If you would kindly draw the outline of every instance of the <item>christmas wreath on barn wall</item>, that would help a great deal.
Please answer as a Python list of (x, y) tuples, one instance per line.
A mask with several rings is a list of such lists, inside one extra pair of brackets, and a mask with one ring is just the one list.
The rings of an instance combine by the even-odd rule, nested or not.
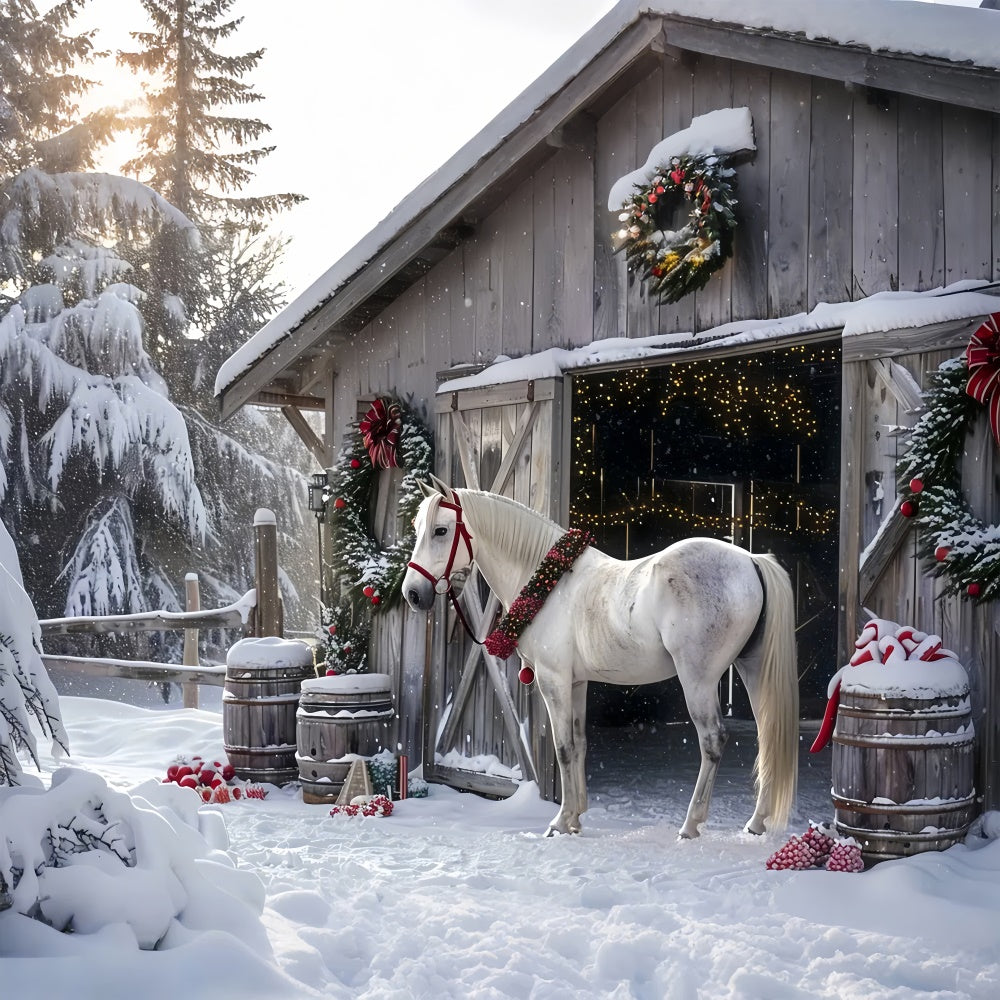
[[(393, 397), (379, 397), (373, 402), (362, 420), (348, 431), (329, 478), (326, 518), (331, 527), (328, 564), (339, 601), (322, 609), (319, 635), (324, 644), (328, 673), (353, 673), (365, 669), (371, 614), (396, 603), (415, 539), (411, 526), (423, 495), (419, 483), (430, 481), (433, 462), (433, 449), (430, 431), (410, 405)], [(370, 512), (382, 469), (401, 468), (402, 476), (396, 495), (397, 523), (404, 533), (385, 549), (370, 530)]]
[(929, 388), (923, 393), (927, 408), (910, 435), (909, 446), (897, 463), (901, 514), (915, 518), (923, 530), (919, 542), (919, 555), (932, 561), (933, 572), (947, 580), (947, 593), (960, 593), (981, 602), (1000, 598), (1000, 525), (989, 525), (974, 514), (962, 493), (961, 468), (967, 433), (986, 405), (994, 442), (1000, 447), (1000, 313), (995, 313), (975, 332), (963, 357), (945, 360), (931, 377)]
[[(636, 185), (634, 192), (621, 208), (618, 220), (623, 224), (616, 234), (631, 269), (647, 282), (651, 294), (666, 302), (676, 302), (684, 296), (705, 286), (713, 273), (722, 267), (732, 254), (735, 224), (735, 171), (716, 155), (685, 155), (671, 158), (670, 162), (657, 168), (646, 185)], [(691, 205), (686, 224), (676, 231), (665, 229), (680, 205)]]

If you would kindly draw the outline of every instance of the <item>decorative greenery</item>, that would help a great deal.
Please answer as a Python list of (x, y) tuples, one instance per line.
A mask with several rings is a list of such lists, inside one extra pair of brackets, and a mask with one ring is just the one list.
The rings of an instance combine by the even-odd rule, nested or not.
[[(736, 225), (734, 183), (735, 170), (725, 166), (718, 156), (674, 156), (668, 166), (660, 166), (647, 187), (637, 187), (635, 193), (623, 205), (619, 219), (624, 225), (617, 233), (631, 268), (639, 273), (641, 280), (648, 281), (650, 293), (667, 302), (674, 302), (707, 284), (711, 274), (723, 266), (732, 253), (733, 231)], [(675, 232), (662, 229), (677, 205), (686, 202), (692, 204), (687, 224)]]
[(369, 615), (396, 603), (415, 539), (410, 527), (422, 498), (421, 481), (428, 482), (432, 471), (433, 451), (430, 432), (410, 406), (397, 400), (384, 399), (385, 404), (398, 407), (402, 423), (397, 444), (399, 461), (404, 473), (398, 491), (398, 523), (406, 532), (385, 550), (369, 530), (369, 513), (379, 470), (373, 465), (360, 428), (356, 426), (347, 432), (337, 462), (330, 475), (326, 516), (331, 526), (331, 555), (328, 561), (340, 598), (336, 605), (322, 608), (319, 634), (325, 650), (328, 669), (336, 673), (353, 673), (365, 670), (371, 626)]
[(342, 597), (337, 605), (321, 607), (321, 626), (317, 633), (321, 641), (327, 673), (342, 674), (362, 673), (366, 668), (371, 626), (368, 614), (358, 601), (353, 601), (346, 595)]
[(513, 654), (523, 631), (531, 623), (562, 576), (591, 542), (593, 537), (588, 533), (575, 529), (569, 529), (548, 552), (532, 576), (522, 589), (496, 628), (485, 639), (483, 645), (490, 654), (505, 659)]
[(922, 528), (919, 543), (919, 555), (932, 561), (932, 572), (947, 579), (947, 593), (962, 593), (982, 603), (1000, 597), (1000, 525), (987, 525), (972, 512), (961, 491), (961, 461), (967, 432), (971, 424), (983, 415), (983, 408), (966, 390), (968, 371), (962, 357), (944, 361), (932, 376), (929, 388), (923, 393), (927, 409), (912, 431), (908, 448), (897, 464), (901, 510), (908, 510)]

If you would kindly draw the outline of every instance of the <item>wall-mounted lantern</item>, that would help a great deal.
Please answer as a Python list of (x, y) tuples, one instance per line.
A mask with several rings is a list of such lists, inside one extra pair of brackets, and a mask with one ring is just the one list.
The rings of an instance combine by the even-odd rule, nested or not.
[(314, 512), (320, 521), (324, 519), (327, 497), (328, 476), (326, 472), (320, 472), (312, 475), (308, 488), (308, 509)]

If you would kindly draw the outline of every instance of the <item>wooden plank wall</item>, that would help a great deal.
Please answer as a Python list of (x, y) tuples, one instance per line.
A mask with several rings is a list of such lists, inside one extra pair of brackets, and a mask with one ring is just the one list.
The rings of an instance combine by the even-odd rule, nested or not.
[[(995, 605), (978, 606), (960, 597), (945, 595), (943, 582), (925, 572), (929, 568), (917, 558), (917, 531), (912, 529), (864, 604), (874, 615), (941, 635), (946, 646), (956, 651), (969, 673), (978, 743), (977, 790), (985, 796), (984, 808), (1000, 807), (1000, 715), (995, 708), (1000, 702), (1000, 621)], [(861, 549), (870, 542), (885, 516), (897, 505), (895, 466), (898, 455), (906, 448), (905, 437), (891, 433), (893, 427), (912, 426), (916, 418), (901, 407), (878, 379), (865, 375), (861, 424), (861, 460), (859, 474), (863, 480), (859, 532)], [(963, 488), (975, 512), (988, 524), (1000, 522), (1000, 459), (984, 418), (968, 438), (963, 469)], [(894, 355), (892, 360), (905, 368), (922, 387), (942, 360), (960, 353), (954, 348)], [(874, 483), (880, 482), (884, 495), (877, 511), (874, 499)], [(845, 384), (848, 369), (867, 368), (866, 361), (845, 363)], [(851, 498), (844, 497), (844, 505), (849, 507)]]
[[(1000, 278), (1000, 129), (997, 116), (910, 98), (847, 88), (840, 83), (713, 57), (682, 53), (668, 47), (658, 68), (595, 119), (590, 146), (560, 148), (511, 190), (505, 201), (474, 224), (474, 233), (380, 314), (331, 360), (333, 438), (339, 441), (360, 397), (387, 392), (410, 396), (431, 423), (438, 373), (458, 364), (489, 363), (499, 354), (517, 356), (554, 347), (575, 348), (605, 337), (643, 337), (661, 332), (700, 331), (728, 321), (786, 316), (828, 301), (844, 301), (895, 288), (921, 290), (964, 278)], [(726, 106), (748, 106), (753, 114), (757, 151), (738, 167), (739, 218), (734, 259), (703, 290), (673, 305), (656, 304), (629, 276), (610, 240), (618, 219), (607, 207), (607, 193), (616, 179), (643, 163), (659, 139), (688, 125), (693, 115)], [(893, 440), (873, 437), (877, 426), (895, 419), (894, 406), (865, 375), (865, 392), (879, 395), (854, 430), (865, 442), (864, 474), (871, 493), (877, 475), (891, 504)], [(422, 668), (423, 629), (403, 614), (404, 648), (384, 653), (413, 697)], [(933, 601), (917, 571), (900, 561), (884, 593), (899, 593), (896, 615)], [(513, 412), (472, 418), (487, 468), (497, 465)], [(543, 493), (557, 509), (556, 469), (569, 460), (557, 444), (551, 467), (533, 467), (526, 494), (533, 506)], [(555, 429), (536, 427), (532, 463), (561, 435)], [(440, 471), (452, 476), (447, 426), (438, 422)], [(920, 377), (932, 357), (904, 361)], [(939, 612), (955, 630), (966, 611)], [(875, 523), (874, 507), (864, 507), (865, 537)], [(495, 738), (484, 729), (476, 735), (488, 744)], [(525, 495), (520, 469), (515, 489)]]

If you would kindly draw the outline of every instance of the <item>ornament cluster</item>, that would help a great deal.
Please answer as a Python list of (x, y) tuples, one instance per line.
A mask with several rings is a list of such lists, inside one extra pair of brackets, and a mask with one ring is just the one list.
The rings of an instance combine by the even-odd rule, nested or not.
[[(515, 652), (520, 635), (532, 621), (559, 580), (592, 541), (592, 535), (577, 529), (569, 529), (548, 552), (532, 576), (522, 589), (496, 628), (485, 639), (483, 645), (490, 654), (505, 660)], [(519, 675), (523, 683), (530, 683), (534, 674), (526, 666)], [(526, 679), (526, 672), (531, 674)]]
[(365, 817), (389, 817), (393, 811), (393, 804), (390, 798), (381, 794), (370, 796), (359, 796), (346, 805), (334, 805), (330, 811), (330, 816)]
[(810, 822), (809, 828), (802, 836), (794, 835), (765, 862), (768, 870), (804, 870), (816, 868), (823, 868), (830, 871), (859, 872), (864, 870), (860, 846), (854, 838), (837, 838), (831, 825)]
[[(619, 214), (622, 227), (616, 232), (630, 266), (647, 283), (651, 294), (666, 302), (674, 302), (707, 284), (711, 274), (723, 266), (732, 253), (736, 203), (733, 179), (736, 173), (717, 156), (674, 156), (669, 164), (659, 167), (647, 187), (638, 186)], [(672, 214), (678, 203), (691, 205), (687, 223), (676, 231), (669, 229)]]
[(175, 783), (182, 787), (190, 788), (199, 794), (204, 802), (222, 804), (243, 798), (264, 799), (267, 791), (260, 785), (244, 781), (236, 776), (234, 768), (228, 761), (224, 763), (218, 760), (206, 761), (198, 755), (190, 757), (177, 756), (167, 768), (162, 783)]

